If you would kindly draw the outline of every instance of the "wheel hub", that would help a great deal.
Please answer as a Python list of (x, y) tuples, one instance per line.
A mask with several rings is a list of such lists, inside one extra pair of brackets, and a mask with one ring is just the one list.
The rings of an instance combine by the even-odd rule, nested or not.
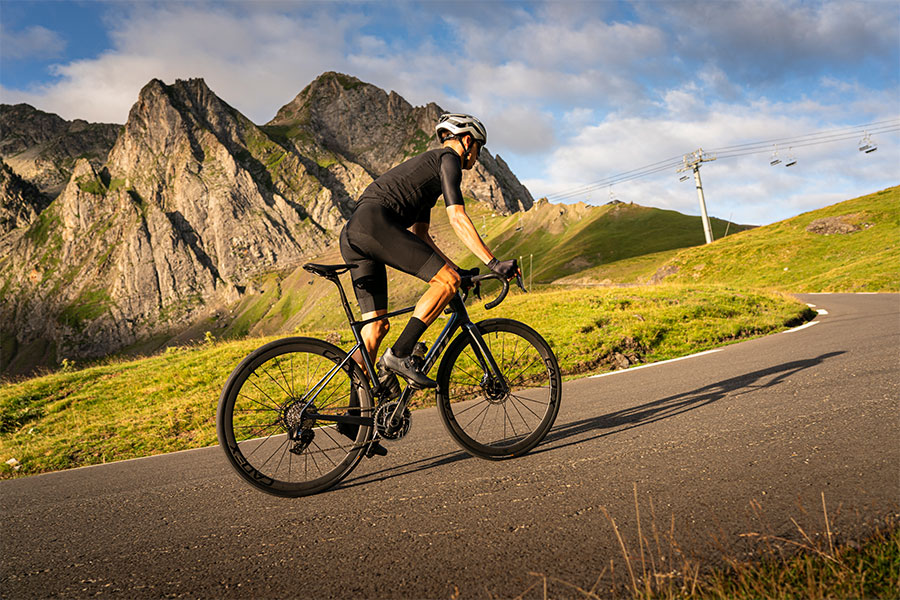
[(290, 441), (294, 442), (289, 449), (293, 454), (300, 454), (309, 446), (315, 436), (314, 430), (317, 420), (318, 413), (314, 404), (309, 404), (293, 399), (291, 399), (284, 407), (282, 411), (282, 421)]
[(508, 397), (508, 388), (504, 383), (486, 374), (481, 382), (481, 386), (485, 394), (487, 401), (492, 404), (500, 404), (505, 402)]

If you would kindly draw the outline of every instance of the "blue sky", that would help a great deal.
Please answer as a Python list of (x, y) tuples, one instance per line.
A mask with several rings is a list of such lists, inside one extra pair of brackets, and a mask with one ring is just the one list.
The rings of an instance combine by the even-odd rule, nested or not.
[[(710, 214), (745, 223), (764, 224), (900, 182), (900, 3), (775, 1), (715, 2), (293, 2), (129, 2), (0, 0), (0, 102), (26, 102), (69, 119), (123, 123), (142, 86), (155, 77), (171, 83), (175, 78), (202, 77), (218, 95), (261, 125), (323, 71), (337, 70), (398, 93), (417, 106), (433, 101), (448, 110), (473, 112), (487, 124), (490, 151), (503, 157), (536, 197), (562, 193), (686, 153), (881, 122), (874, 154), (859, 153), (856, 139), (760, 152), (706, 163), (701, 170)], [(698, 214), (694, 185), (680, 182), (674, 168), (611, 186), (597, 186), (566, 200), (601, 204), (612, 198)], [(775, 150), (797, 156), (792, 168), (768, 164)]]

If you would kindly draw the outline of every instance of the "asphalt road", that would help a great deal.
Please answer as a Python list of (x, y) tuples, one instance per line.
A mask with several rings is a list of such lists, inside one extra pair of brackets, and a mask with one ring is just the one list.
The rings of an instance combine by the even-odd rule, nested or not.
[[(638, 510), (644, 537), (652, 537), (652, 526), (668, 531), (672, 525), (680, 548), (702, 558), (716, 559), (722, 550), (737, 556), (752, 544), (746, 533), (765, 533), (799, 539), (792, 518), (811, 535), (825, 531), (822, 495), (834, 530), (847, 534), (897, 510), (900, 505), (900, 295), (809, 295), (802, 298), (827, 312), (805, 328), (742, 343), (691, 358), (567, 383), (557, 424), (545, 442), (526, 457), (498, 463), (471, 458), (456, 448), (433, 409), (414, 412), (411, 434), (389, 446), (389, 456), (365, 460), (341, 486), (314, 497), (293, 500), (271, 497), (242, 484), (218, 447), (0, 482), (1, 595), (4, 599), (91, 596), (237, 598), (447, 598), (457, 593), (464, 598), (516, 597), (537, 581), (534, 571), (589, 589), (613, 559), (619, 581), (626, 576), (625, 560), (612, 526), (613, 519), (639, 565)], [(665, 537), (660, 545), (670, 568), (681, 566)], [(571, 596), (561, 584), (551, 583), (551, 594)], [(525, 597), (543, 597), (540, 585)]]

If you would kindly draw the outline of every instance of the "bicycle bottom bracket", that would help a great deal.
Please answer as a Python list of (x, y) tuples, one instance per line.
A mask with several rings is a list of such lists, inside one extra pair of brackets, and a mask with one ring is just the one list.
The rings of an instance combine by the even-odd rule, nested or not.
[(408, 407), (404, 408), (402, 415), (395, 418), (393, 416), (396, 409), (399, 403), (395, 401), (383, 404), (376, 409), (375, 416), (375, 425), (378, 433), (382, 439), (391, 440), (396, 440), (405, 436), (409, 432), (411, 421), (411, 414)]

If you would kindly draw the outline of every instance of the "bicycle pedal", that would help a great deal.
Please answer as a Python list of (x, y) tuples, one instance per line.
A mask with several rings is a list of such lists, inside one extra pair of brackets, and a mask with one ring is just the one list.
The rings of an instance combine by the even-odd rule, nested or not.
[(366, 458), (371, 458), (376, 455), (379, 456), (385, 456), (388, 452), (386, 448), (377, 440), (373, 440), (373, 441), (369, 443), (366, 453)]

